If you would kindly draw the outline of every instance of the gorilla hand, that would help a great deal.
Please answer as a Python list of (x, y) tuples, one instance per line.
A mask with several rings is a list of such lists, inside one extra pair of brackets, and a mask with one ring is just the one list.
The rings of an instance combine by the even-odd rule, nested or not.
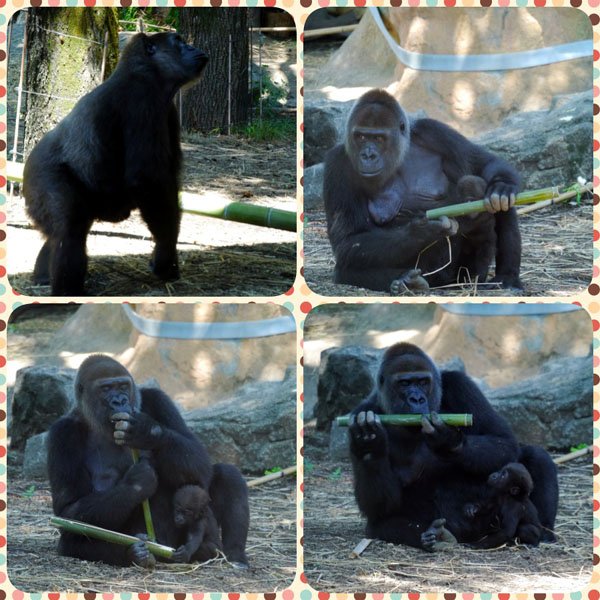
[(451, 545), (457, 544), (457, 541), (454, 535), (444, 527), (446, 521), (443, 518), (434, 520), (429, 527), (421, 536), (421, 542), (423, 549), (432, 552), (443, 549)]
[(387, 433), (380, 420), (378, 415), (372, 411), (362, 411), (355, 415), (351, 415), (349, 425), (349, 432), (353, 448), (356, 454), (364, 460), (368, 460), (385, 457), (388, 453), (388, 438)]
[(502, 211), (506, 212), (512, 207), (513, 207), (516, 201), (516, 196), (518, 189), (516, 185), (500, 182), (490, 185), (486, 191), (484, 202), (484, 206), (489, 213), (494, 213)]
[(125, 474), (123, 479), (123, 483), (130, 487), (132, 491), (138, 498), (140, 502), (150, 497), (156, 492), (158, 481), (156, 473), (154, 469), (147, 460), (141, 459), (140, 461), (131, 466)]
[(128, 549), (127, 552), (129, 558), (132, 563), (147, 569), (153, 569), (156, 564), (156, 559), (150, 552), (145, 542), (148, 538), (148, 536), (144, 534), (139, 534), (135, 536), (141, 541), (133, 543)]
[(132, 414), (126, 413), (116, 413), (112, 415), (111, 419), (114, 423), (114, 431), (113, 436), (115, 444), (122, 445), (142, 450), (152, 450), (159, 446), (162, 441), (163, 435), (163, 430), (160, 424), (145, 413), (141, 412), (137, 412)]
[(461, 448), (463, 440), (463, 435), (461, 431), (454, 427), (446, 425), (439, 417), (437, 413), (432, 412), (429, 419), (423, 415), (422, 420), (422, 430), (426, 444), (430, 449), (438, 455), (457, 451)]
[(179, 563), (190, 563), (191, 554), (184, 544), (179, 547), (175, 550), (171, 556), (171, 561)]

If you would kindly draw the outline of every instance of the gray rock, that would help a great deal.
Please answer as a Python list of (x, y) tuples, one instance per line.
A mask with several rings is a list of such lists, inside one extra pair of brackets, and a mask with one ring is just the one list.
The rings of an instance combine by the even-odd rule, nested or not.
[(74, 383), (75, 373), (73, 369), (42, 366), (34, 366), (20, 369), (17, 373), (12, 403), (11, 438), (11, 449), (23, 449), (28, 438), (34, 435), (47, 430), (53, 422), (74, 406)]
[(334, 420), (331, 426), (329, 441), (329, 459), (336, 461), (348, 460), (350, 457), (349, 451), (348, 428), (339, 426)]
[(539, 376), (527, 379), (505, 387), (487, 390), (486, 395), (495, 408), (509, 421), (521, 443), (538, 444), (546, 448), (564, 451), (573, 446), (583, 443), (591, 444), (592, 439), (593, 371), (592, 356), (583, 358), (566, 358), (554, 360), (544, 365)]
[(304, 162), (305, 168), (323, 162), (326, 152), (342, 139), (348, 113), (354, 102), (329, 102), (319, 101), (309, 106), (305, 105), (304, 118)]
[(47, 440), (48, 434), (45, 432), (33, 436), (27, 440), (23, 460), (23, 474), (25, 478), (32, 479), (45, 479), (47, 476)]
[(276, 467), (286, 467), (296, 463), (296, 379), (295, 370), (291, 371), (282, 382), (264, 382), (249, 384), (237, 392), (233, 397), (208, 407), (187, 412), (184, 417), (188, 425), (200, 438), (207, 448), (213, 461), (232, 463), (236, 465), (245, 473), (263, 474), (264, 470)]
[(320, 163), (304, 170), (303, 181), (303, 186), (304, 210), (322, 210), (322, 191), (324, 167), (324, 163)]

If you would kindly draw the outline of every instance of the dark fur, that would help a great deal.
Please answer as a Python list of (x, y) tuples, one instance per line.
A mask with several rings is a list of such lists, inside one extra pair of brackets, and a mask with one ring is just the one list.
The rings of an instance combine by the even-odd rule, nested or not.
[[(239, 471), (232, 465), (212, 465), (204, 447), (197, 437), (189, 430), (172, 400), (159, 389), (137, 387), (126, 369), (116, 361), (104, 355), (92, 355), (83, 362), (78, 372), (75, 385), (76, 407), (50, 428), (48, 443), (48, 469), (55, 515), (89, 523), (108, 529), (134, 535), (143, 534), (146, 530), (141, 505), (143, 500), (149, 499), (157, 541), (172, 547), (179, 547), (180, 535), (173, 520), (173, 498), (178, 488), (192, 482), (208, 491), (212, 500), (212, 510), (221, 531), (223, 549), (230, 561), (246, 564), (245, 546), (249, 521), (247, 487)], [(142, 543), (129, 548), (62, 531), (58, 549), (61, 555), (125, 566), (134, 562), (150, 567), (154, 560)], [(119, 406), (107, 402), (112, 377), (119, 383), (128, 376), (132, 393), (126, 398), (121, 394)], [(134, 465), (130, 448), (141, 449), (141, 460)]]
[(220, 549), (219, 531), (218, 526), (210, 505), (211, 500), (209, 494), (201, 487), (194, 485), (186, 485), (178, 489), (175, 493), (173, 501), (173, 516), (175, 524), (180, 533), (180, 543), (171, 559), (177, 562), (189, 562), (196, 560), (203, 562), (215, 557)]
[[(490, 474), (508, 463), (518, 461), (521, 451), (510, 426), (492, 407), (476, 385), (465, 373), (454, 371), (439, 372), (432, 360), (416, 346), (406, 343), (391, 346), (383, 356), (375, 389), (353, 412), (349, 429), (351, 459), (353, 464), (355, 496), (360, 509), (367, 519), (366, 536), (432, 550), (435, 541), (424, 536), (433, 520), (460, 512), (468, 498), (479, 498)], [(374, 415), (389, 413), (472, 413), (473, 427), (451, 427), (433, 419), (423, 427), (384, 427)], [(531, 471), (537, 491), (535, 503), (543, 525), (551, 529), (554, 523), (557, 490), (556, 478), (543, 466), (539, 472)], [(402, 383), (407, 374), (430, 372), (430, 384), (420, 384), (410, 391)], [(539, 466), (542, 449), (539, 456), (530, 455), (531, 462)], [(423, 403), (418, 399), (422, 393), (427, 393), (427, 401)], [(543, 471), (547, 478), (537, 479), (537, 474)]]
[(29, 215), (47, 239), (36, 260), (34, 279), (36, 283), (51, 283), (52, 295), (80, 295), (84, 293), (84, 282), (87, 269), (86, 238), (94, 220), (118, 222), (128, 218), (132, 210), (139, 209), (153, 236), (155, 245), (152, 261), (153, 272), (161, 279), (173, 279), (179, 276), (176, 248), (180, 218), (178, 195), (181, 160), (178, 117), (172, 99), (179, 88), (199, 77), (207, 61), (204, 52), (185, 44), (175, 33), (160, 33), (153, 35), (137, 34), (128, 43), (114, 73), (102, 84), (79, 100), (71, 112), (34, 147), (25, 164), (23, 190)]
[(446, 526), (459, 540), (472, 542), (472, 546), (478, 548), (493, 548), (517, 540), (521, 543), (537, 546), (541, 539), (542, 528), (536, 508), (530, 498), (533, 487), (533, 481), (527, 469), (521, 463), (510, 463), (489, 476), (486, 487), (482, 490), (481, 497), (465, 504), (458, 518), (446, 518)]
[[(441, 271), (426, 277), (425, 285), (439, 286), (467, 278), (485, 280), (492, 260), (496, 259), (495, 279), (505, 287), (522, 287), (519, 277), (521, 250), (521, 241), (515, 209), (458, 218), (458, 227), (449, 219), (429, 220), (424, 217), (425, 210), (449, 204), (476, 199), (461, 183), (464, 177), (476, 176), (483, 184), (483, 192), (486, 197), (496, 194), (509, 196), (519, 191), (520, 177), (509, 164), (473, 143), (448, 126), (431, 119), (416, 119), (411, 124), (395, 99), (384, 90), (370, 90), (358, 100), (349, 118), (345, 142), (332, 149), (326, 156), (323, 193), (330, 241), (336, 258), (335, 282), (394, 292), (399, 280), (405, 280), (411, 288), (410, 272), (417, 268), (424, 274), (442, 267), (450, 258), (446, 236), (451, 236), (452, 263)], [(380, 139), (363, 139), (357, 133), (363, 128), (381, 129)]]

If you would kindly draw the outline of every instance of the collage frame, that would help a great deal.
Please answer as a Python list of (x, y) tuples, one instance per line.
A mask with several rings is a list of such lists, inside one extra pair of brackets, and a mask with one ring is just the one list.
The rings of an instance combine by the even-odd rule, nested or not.
[[(496, 593), (365, 593), (334, 593), (312, 588), (303, 571), (304, 557), (302, 544), (304, 487), (303, 446), (303, 403), (304, 399), (303, 346), (303, 329), (307, 315), (314, 307), (337, 303), (440, 304), (449, 300), (430, 296), (389, 298), (365, 297), (327, 297), (314, 293), (307, 285), (303, 275), (303, 118), (303, 27), (312, 11), (327, 7), (429, 7), (445, 11), (453, 8), (492, 7), (548, 8), (573, 7), (587, 13), (593, 26), (594, 57), (593, 76), (594, 108), (593, 130), (594, 172), (593, 186), (596, 191), (600, 181), (600, 0), (443, 0), (50, 0), (0, 0), (0, 600), (136, 600), (181, 600), (186, 597), (193, 600), (319, 600), (455, 600), (556, 600), (600, 600), (600, 207), (600, 197), (594, 192), (593, 233), (593, 272), (587, 289), (578, 295), (563, 297), (477, 297), (476, 303), (575, 304), (585, 309), (590, 317), (593, 330), (594, 365), (593, 386), (593, 572), (588, 587), (568, 593), (555, 593), (551, 590), (542, 590), (538, 593), (507, 592), (500, 590)], [(131, 298), (121, 297), (99, 298), (66, 298), (24, 297), (12, 290), (6, 267), (7, 245), (6, 237), (7, 215), (7, 25), (13, 13), (28, 7), (137, 7), (264, 7), (284, 9), (294, 17), (297, 30), (297, 130), (296, 148), (297, 152), (296, 195), (298, 215), (296, 273), (294, 284), (286, 293), (273, 297), (169, 297)], [(71, 593), (49, 590), (39, 593), (22, 592), (11, 584), (7, 570), (7, 469), (8, 439), (7, 416), (7, 363), (10, 359), (7, 325), (15, 308), (28, 303), (52, 304), (58, 301), (103, 304), (118, 304), (130, 302), (157, 303), (200, 303), (245, 304), (250, 301), (259, 304), (274, 303), (289, 310), (296, 321), (296, 363), (297, 377), (296, 438), (297, 477), (296, 490), (296, 575), (288, 588), (277, 592), (247, 593), (240, 590), (218, 593), (134, 593)], [(452, 304), (473, 303), (473, 298), (451, 297)]]

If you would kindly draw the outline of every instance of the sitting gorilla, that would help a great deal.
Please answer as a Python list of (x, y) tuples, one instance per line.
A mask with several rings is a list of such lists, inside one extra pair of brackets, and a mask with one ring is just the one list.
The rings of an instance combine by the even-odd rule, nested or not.
[[(440, 372), (431, 359), (421, 350), (412, 344), (400, 343), (389, 348), (383, 356), (374, 390), (351, 414), (349, 432), (355, 496), (360, 509), (367, 519), (366, 537), (428, 549), (436, 544), (429, 526), (437, 521), (440, 526), (434, 536), (444, 537), (443, 519), (463, 511), (466, 501), (483, 496), (490, 474), (511, 462), (523, 462), (531, 474), (536, 491), (530, 498), (537, 510), (543, 531), (541, 541), (554, 541), (553, 527), (557, 508), (558, 490), (556, 470), (549, 455), (541, 448), (533, 446), (520, 448), (508, 423), (495, 411), (475, 384), (466, 374), (455, 371)], [(383, 426), (378, 414), (432, 414), (422, 418), (422, 427)], [(448, 413), (472, 413), (474, 426), (462, 428), (445, 425), (437, 416), (437, 412)], [(450, 530), (461, 543), (461, 533)]]
[[(81, 521), (114, 531), (140, 536), (146, 531), (141, 502), (149, 500), (157, 542), (177, 549), (181, 535), (174, 522), (173, 499), (177, 489), (189, 484), (200, 486), (210, 494), (210, 508), (221, 530), (222, 546), (227, 558), (240, 566), (247, 566), (245, 547), (249, 522), (247, 485), (234, 465), (212, 464), (203, 445), (188, 428), (171, 399), (159, 389), (137, 387), (129, 372), (118, 362), (105, 355), (91, 355), (80, 365), (75, 382), (76, 407), (51, 426), (48, 441), (48, 469), (54, 512), (57, 516)], [(155, 560), (143, 541), (125, 547), (67, 532), (60, 532), (59, 549), (60, 555), (124, 566), (134, 563), (148, 568), (154, 566)], [(140, 449), (141, 459), (134, 464), (131, 449)]]
[[(466, 280), (485, 282), (491, 264), (495, 257), (496, 268), (494, 280), (504, 287), (520, 288), (521, 239), (514, 205), (520, 184), (519, 174), (508, 163), (467, 139), (453, 129), (433, 119), (418, 119), (410, 121), (396, 100), (385, 91), (376, 89), (366, 93), (356, 103), (349, 117), (345, 141), (328, 152), (325, 162), (323, 191), (328, 233), (336, 261), (334, 276), (336, 282), (399, 294), (405, 289), (422, 290)], [(446, 218), (427, 220), (425, 210), (483, 198), (488, 212), (451, 219)]]

